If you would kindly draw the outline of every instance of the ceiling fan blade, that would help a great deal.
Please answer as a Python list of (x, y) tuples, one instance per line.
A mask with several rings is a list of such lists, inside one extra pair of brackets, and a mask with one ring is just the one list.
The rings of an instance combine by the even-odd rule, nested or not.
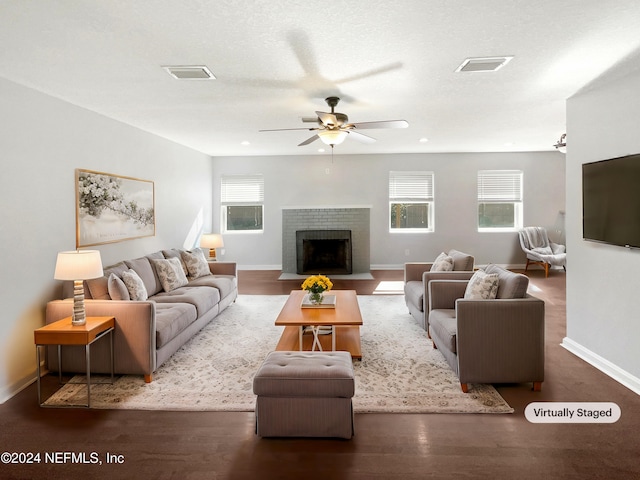
[(305, 127), (301, 127), (299, 128), (295, 128), (275, 129), (263, 129), (258, 131), (261, 132), (282, 131), (295, 131), (304, 130), (309, 131), (318, 130), (318, 128), (317, 127), (313, 128)]
[(338, 126), (339, 124), (338, 120), (334, 114), (330, 113), (315, 111), (323, 125), (327, 126), (331, 125), (332, 126)]
[(389, 121), (384, 121), (362, 122), (349, 124), (357, 129), (369, 129), (392, 128), (407, 128), (409, 125), (407, 121), (403, 120), (393, 120)]
[(391, 64), (354, 75), (350, 77), (346, 77), (335, 81), (336, 84), (346, 83), (349, 82), (380, 74), (389, 71), (397, 69), (402, 68), (403, 64), (400, 62), (396, 62)]
[(318, 117), (301, 117), (301, 121), (304, 123), (318, 123), (319, 120)]
[(349, 134), (349, 138), (352, 138), (362, 143), (373, 143), (377, 140), (373, 138), (355, 131), (356, 130), (348, 130)]
[(299, 144), (298, 145), (298, 146), (302, 146), (307, 145), (313, 142), (319, 138), (317, 134), (311, 137)]

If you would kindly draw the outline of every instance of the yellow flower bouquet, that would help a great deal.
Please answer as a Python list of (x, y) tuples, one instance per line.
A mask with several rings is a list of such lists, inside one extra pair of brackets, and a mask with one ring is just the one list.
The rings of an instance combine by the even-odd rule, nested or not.
[(309, 298), (311, 302), (319, 304), (322, 303), (323, 297), (323, 293), (330, 290), (333, 286), (332, 282), (327, 276), (321, 275), (314, 275), (305, 279), (301, 286), (302, 289), (309, 292)]

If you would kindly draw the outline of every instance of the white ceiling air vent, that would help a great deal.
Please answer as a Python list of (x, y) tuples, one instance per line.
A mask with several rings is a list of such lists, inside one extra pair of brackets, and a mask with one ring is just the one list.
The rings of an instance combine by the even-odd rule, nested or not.
[(212, 80), (216, 78), (207, 67), (203, 65), (199, 65), (195, 66), (162, 66), (170, 75), (179, 80)]
[(494, 72), (498, 70), (508, 63), (514, 56), (503, 56), (501, 57), (485, 57), (467, 58), (462, 63), (454, 72)]

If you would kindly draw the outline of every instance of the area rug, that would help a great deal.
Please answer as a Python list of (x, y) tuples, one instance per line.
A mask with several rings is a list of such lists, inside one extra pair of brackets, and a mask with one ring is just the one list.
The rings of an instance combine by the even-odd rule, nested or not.
[[(275, 348), (283, 327), (275, 327), (274, 322), (287, 297), (262, 295), (240, 295), (238, 299), (177, 352), (155, 372), (153, 382), (146, 384), (141, 376), (120, 376), (113, 385), (100, 383), (100, 378), (92, 375), (92, 408), (111, 409), (221, 411), (254, 411), (255, 396), (252, 392), (253, 377), (266, 355)], [(472, 384), (468, 394), (462, 393), (458, 380), (439, 351), (433, 348), (425, 333), (409, 314), (402, 296), (398, 295), (357, 296), (364, 324), (361, 328), (362, 360), (354, 360), (356, 391), (353, 400), (354, 412), (443, 413), (513, 413), (512, 409), (491, 385)], [(45, 402), (50, 406), (62, 406), (86, 402), (86, 385), (68, 383)], [(83, 381), (81, 375), (71, 381)]]

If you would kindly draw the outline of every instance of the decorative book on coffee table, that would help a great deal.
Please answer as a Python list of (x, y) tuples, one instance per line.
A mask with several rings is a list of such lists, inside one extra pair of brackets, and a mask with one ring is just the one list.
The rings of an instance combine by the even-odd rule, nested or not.
[(303, 298), (301, 305), (301, 308), (336, 308), (336, 295), (332, 294), (327, 294), (322, 297), (324, 297), (322, 303), (318, 304), (316, 303), (312, 303), (310, 299), (310, 294), (306, 294)]

